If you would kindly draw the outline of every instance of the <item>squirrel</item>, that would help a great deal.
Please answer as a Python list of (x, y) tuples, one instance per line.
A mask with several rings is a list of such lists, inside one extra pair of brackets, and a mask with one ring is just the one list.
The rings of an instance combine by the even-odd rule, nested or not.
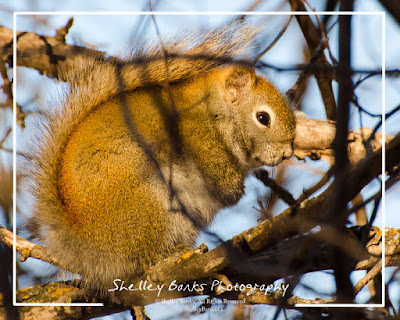
[(138, 51), (130, 59), (114, 61), (83, 58), (69, 76), (70, 88), (60, 111), (53, 107), (38, 138), (35, 160), (31, 168), (35, 200), (31, 222), (36, 235), (62, 268), (79, 275), (88, 287), (104, 292), (113, 287), (114, 279), (130, 279), (139, 276), (178, 245), (193, 246), (200, 231), (208, 225), (219, 210), (236, 204), (244, 192), (244, 180), (250, 171), (263, 165), (275, 166), (292, 156), (295, 133), (295, 118), (286, 100), (270, 82), (255, 72), (254, 66), (238, 62), (237, 58), (245, 53), (254, 34), (254, 28), (241, 24), (203, 33), (196, 37), (185, 37)]

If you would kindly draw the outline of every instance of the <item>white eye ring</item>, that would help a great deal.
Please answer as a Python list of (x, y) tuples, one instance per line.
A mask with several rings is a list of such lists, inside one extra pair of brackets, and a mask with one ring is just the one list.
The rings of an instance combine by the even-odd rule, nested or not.
[(275, 114), (272, 109), (268, 106), (267, 105), (263, 105), (254, 109), (252, 113), (252, 118), (256, 125), (264, 129), (272, 126), (274, 122), (275, 118)]

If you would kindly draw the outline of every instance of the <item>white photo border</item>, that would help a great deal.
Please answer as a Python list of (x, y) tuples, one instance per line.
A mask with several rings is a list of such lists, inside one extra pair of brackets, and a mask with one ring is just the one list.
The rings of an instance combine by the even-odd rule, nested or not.
[(16, 249), (16, 190), (16, 155), (16, 138), (17, 114), (16, 110), (17, 90), (17, 74), (16, 70), (17, 62), (17, 16), (40, 15), (68, 15), (72, 16), (83, 15), (88, 15), (92, 16), (99, 15), (137, 15), (148, 16), (153, 15), (157, 16), (178, 15), (250, 15), (256, 16), (261, 15), (338, 15), (376, 15), (381, 16), (382, 22), (382, 116), (382, 197), (382, 279), (382, 304), (295, 304), (295, 307), (355, 307), (359, 308), (374, 307), (385, 307), (385, 201), (385, 134), (386, 130), (385, 123), (385, 75), (385, 63), (386, 41), (385, 35), (386, 17), (385, 12), (381, 11), (361, 12), (339, 12), (335, 11), (331, 12), (327, 11), (303, 12), (282, 12), (276, 11), (268, 12), (242, 12), (238, 11), (222, 12), (148, 12), (139, 11), (125, 12), (118, 11), (112, 12), (86, 12), (80, 11), (76, 12), (72, 11), (58, 12), (36, 11), (14, 11), (13, 16), (13, 91), (14, 96), (13, 103), (13, 290), (13, 306), (104, 306), (104, 303), (22, 303), (16, 301), (17, 282), (16, 279), (17, 254)]

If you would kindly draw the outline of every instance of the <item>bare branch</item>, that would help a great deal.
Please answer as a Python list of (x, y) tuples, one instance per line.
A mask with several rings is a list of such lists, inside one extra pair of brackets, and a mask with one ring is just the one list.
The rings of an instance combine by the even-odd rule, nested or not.
[(256, 64), (262, 57), (264, 55), (276, 44), (286, 31), (289, 26), (293, 16), (290, 16), (289, 18), (283, 27), (278, 34), (274, 39), (262, 52), (258, 54), (254, 61), (254, 64)]
[[(65, 302), (69, 303), (76, 302), (101, 302), (102, 300), (94, 297), (91, 293), (77, 287), (67, 282), (58, 282), (20, 290), (17, 294), (17, 300), (24, 303), (35, 302), (43, 302), (56, 303)], [(54, 307), (23, 307), (19, 309), (23, 319), (37, 319), (40, 313), (40, 319), (65, 319), (66, 314), (71, 318), (88, 319), (98, 316), (129, 310), (131, 305), (120, 303), (107, 303), (107, 307), (100, 308), (92, 307), (76, 307), (72, 308)], [(223, 275), (214, 275), (210, 272), (209, 277), (216, 279), (226, 279), (219, 292), (207, 290), (202, 294), (209, 294), (216, 298), (231, 300), (241, 300), (248, 304), (261, 304), (280, 305), (282, 301), (283, 291), (265, 292), (253, 287), (235, 291), (227, 295), (226, 286), (230, 281)], [(171, 264), (175, 264), (177, 268), (194, 268), (194, 264), (198, 258), (210, 254), (215, 250), (205, 253), (203, 248), (194, 250), (164, 261), (151, 269), (150, 273), (161, 272), (160, 281), (165, 283), (172, 280), (168, 278), (163, 278)], [(356, 270), (364, 270), (374, 265), (379, 270), (380, 257), (382, 250), (382, 230), (377, 227), (373, 227), (370, 233), (370, 240), (366, 247), (372, 256), (360, 262), (356, 265)], [(399, 240), (400, 229), (385, 228), (387, 257), (386, 266), (396, 266), (400, 260), (400, 249)], [(186, 290), (170, 292), (163, 290), (162, 295), (158, 297), (144, 290), (127, 293), (131, 296), (130, 302), (135, 297), (150, 304), (161, 298), (180, 298), (190, 296), (194, 294)], [(295, 303), (334, 303), (335, 299), (323, 299), (309, 300), (294, 296), (290, 296), (287, 301), (286, 308), (293, 308)], [(192, 273), (190, 279), (203, 283), (210, 288), (212, 282), (202, 278), (196, 278), (196, 273)], [(322, 260), (330, 255), (330, 246), (325, 246), (322, 251), (325, 255)], [(372, 272), (355, 287), (357, 288), (372, 278)], [(266, 260), (274, 261), (276, 253)], [(321, 264), (320, 269), (329, 268), (329, 266)], [(278, 254), (286, 255), (290, 252), (284, 251)], [(147, 285), (155, 284), (148, 279)], [(0, 299), (0, 312), (3, 307)], [(147, 299), (143, 299), (142, 295), (147, 295)], [(293, 245), (288, 246), (293, 250)], [(191, 283), (188, 279), (185, 283)], [(194, 293), (197, 295), (202, 293)]]
[[(318, 160), (321, 159), (331, 164), (334, 164), (334, 151), (332, 145), (336, 132), (335, 122), (328, 120), (328, 121), (309, 119), (302, 115), (297, 117), (296, 122), (296, 138), (294, 144), (294, 153), (297, 158), (302, 159), (305, 157), (309, 157), (314, 160)], [(363, 137), (370, 136), (373, 130), (366, 128), (361, 128), (359, 133), (350, 130), (347, 137), (348, 145), (348, 150), (350, 163), (354, 165), (366, 156), (367, 154), (363, 141)], [(375, 137), (371, 141), (372, 150), (378, 150), (382, 145), (382, 136), (380, 133), (376, 133)], [(384, 137), (386, 141), (390, 141), (392, 137), (388, 135)]]
[[(91, 57), (94, 59), (104, 59), (104, 53), (100, 51), (89, 49), (84, 47), (69, 45), (65, 43), (65, 37), (72, 24), (72, 19), (70, 19), (65, 26), (56, 31), (56, 36), (43, 36), (28, 32), (17, 32), (17, 65), (35, 69), (48, 76), (56, 78), (65, 82), (64, 76), (71, 67), (77, 68), (77, 62), (83, 57)], [(13, 44), (13, 31), (3, 26), (0, 26), (0, 44), (2, 60), (10, 65), (12, 64)]]
[[(28, 257), (32, 257), (49, 263), (58, 266), (57, 261), (48, 255), (45, 248), (39, 245), (33, 243), (21, 237), (17, 236), (16, 239), (16, 250), (21, 254), (20, 261), (25, 261)], [(8, 246), (8, 247), (13, 248), (13, 233), (5, 228), (0, 226), (0, 241)]]
[(400, 24), (400, 3), (396, 1), (388, 0), (379, 0), (379, 1), (393, 17), (397, 22), (398, 23)]
[[(325, 107), (326, 114), (328, 119), (334, 120), (336, 116), (336, 104), (333, 93), (331, 82), (334, 77), (332, 67), (328, 62), (323, 54), (320, 54), (316, 59), (316, 63), (318, 66), (327, 70), (331, 70), (331, 72), (320, 72), (315, 74), (317, 81)], [(310, 17), (306, 15), (300, 15), (296, 17), (305, 38), (312, 56), (317, 49), (321, 41), (318, 31), (315, 27)], [(289, 0), (293, 12), (294, 11), (307, 11), (302, 1), (300, 0)]]

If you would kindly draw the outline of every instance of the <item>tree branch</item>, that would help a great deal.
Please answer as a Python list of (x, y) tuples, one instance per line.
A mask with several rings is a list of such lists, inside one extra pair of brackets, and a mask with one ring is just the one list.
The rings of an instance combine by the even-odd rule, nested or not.
[[(29, 32), (17, 32), (17, 65), (35, 69), (42, 74), (65, 81), (64, 76), (70, 68), (77, 68), (77, 62), (83, 57), (91, 57), (94, 59), (104, 59), (104, 52), (73, 45), (69, 45), (65, 43), (65, 37), (70, 27), (71, 27), (74, 20), (70, 19), (65, 26), (57, 30), (55, 36), (44, 36)], [(1, 56), (4, 62), (12, 66), (13, 44), (13, 31), (3, 26), (0, 26), (0, 40)]]
[[(102, 302), (102, 300), (95, 297), (84, 289), (80, 289), (68, 282), (57, 282), (19, 290), (17, 294), (17, 301), (25, 303), (34, 303), (39, 301), (44, 303)], [(101, 308), (95, 307), (19, 307), (21, 319), (59, 319), (72, 318), (87, 319), (131, 309), (129, 304), (110, 303), (105, 307)], [(230, 292), (224, 291), (225, 286), (221, 285), (223, 290), (218, 293), (207, 289), (201, 294), (207, 294), (220, 299), (225, 299), (225, 303), (231, 300), (242, 300), (248, 304), (262, 304), (279, 305), (282, 301), (283, 290), (279, 290), (267, 293), (256, 288), (248, 288)], [(173, 257), (152, 268), (149, 274), (153, 274), (161, 271), (160, 281), (167, 283), (166, 278), (163, 276), (172, 263), (180, 267), (188, 266), (192, 269), (195, 260), (202, 256), (213, 254), (213, 251), (203, 254), (204, 248), (196, 249), (179, 256)], [(379, 263), (382, 250), (382, 230), (377, 227), (373, 227), (370, 232), (370, 240), (366, 246), (371, 256), (359, 262), (355, 269), (364, 270)], [(385, 228), (386, 244), (386, 266), (396, 266), (400, 261), (400, 229)], [(171, 297), (178, 298), (189, 297), (194, 294), (188, 291), (174, 291), (169, 296), (166, 288), (160, 297), (154, 296), (149, 291), (135, 292), (128, 292), (131, 298), (145, 294), (149, 303), (155, 302), (159, 299)], [(287, 302), (286, 308), (294, 308), (295, 303), (334, 303), (335, 299), (327, 299), (307, 300), (300, 297), (290, 296)], [(308, 271), (323, 270), (331, 267), (322, 262), (329, 256), (334, 245), (326, 247), (322, 244), (320, 252), (324, 255), (318, 260), (322, 263)], [(264, 265), (276, 263), (276, 250), (269, 255), (263, 255), (263, 261)], [(204, 283), (211, 287), (211, 280), (196, 277), (193, 273), (191, 282)], [(292, 243), (287, 246), (288, 251), (281, 249), (280, 255), (285, 256), (291, 255), (295, 249)], [(208, 279), (220, 278), (210, 273)], [(0, 298), (0, 315), (3, 307), (2, 301)], [(363, 281), (368, 283), (369, 275)], [(148, 280), (148, 285), (153, 282)], [(202, 293), (194, 293), (197, 295)]]
[[(301, 114), (296, 118), (296, 138), (294, 144), (294, 154), (297, 158), (302, 159), (309, 157), (313, 160), (317, 160), (321, 159), (331, 164), (334, 164), (334, 150), (332, 145), (336, 132), (336, 127), (335, 122), (328, 120), (327, 121), (321, 120), (310, 119)], [(364, 145), (364, 140), (372, 134), (373, 130), (366, 128), (361, 128), (359, 132), (349, 131), (347, 138), (348, 144), (348, 154), (350, 162), (353, 165), (357, 163), (367, 155), (367, 151)], [(372, 149), (375, 151), (382, 147), (382, 136), (380, 133), (376, 133), (371, 142)], [(393, 138), (388, 135), (385, 136), (385, 142), (389, 141)]]
[(393, 17), (397, 22), (399, 25), (400, 23), (400, 4), (398, 1), (388, 0), (378, 0)]
[[(335, 120), (336, 114), (336, 104), (332, 88), (331, 82), (334, 77), (333, 69), (326, 59), (324, 54), (320, 54), (316, 59), (316, 64), (323, 70), (329, 70), (332, 72), (317, 72), (315, 75), (321, 94), (324, 104), (327, 118), (331, 120)], [(310, 17), (306, 15), (297, 15), (296, 18), (309, 48), (311, 55), (316, 51), (321, 42), (321, 38)], [(289, 0), (292, 11), (307, 11), (302, 1), (300, 0)]]
[[(16, 251), (21, 254), (20, 261), (22, 262), (28, 259), (28, 257), (32, 257), (49, 263), (58, 266), (57, 262), (54, 258), (50, 257), (45, 248), (39, 245), (33, 243), (21, 237), (17, 236), (16, 239)], [(13, 248), (13, 233), (4, 227), (0, 227), (0, 241), (8, 246), (8, 247)]]

